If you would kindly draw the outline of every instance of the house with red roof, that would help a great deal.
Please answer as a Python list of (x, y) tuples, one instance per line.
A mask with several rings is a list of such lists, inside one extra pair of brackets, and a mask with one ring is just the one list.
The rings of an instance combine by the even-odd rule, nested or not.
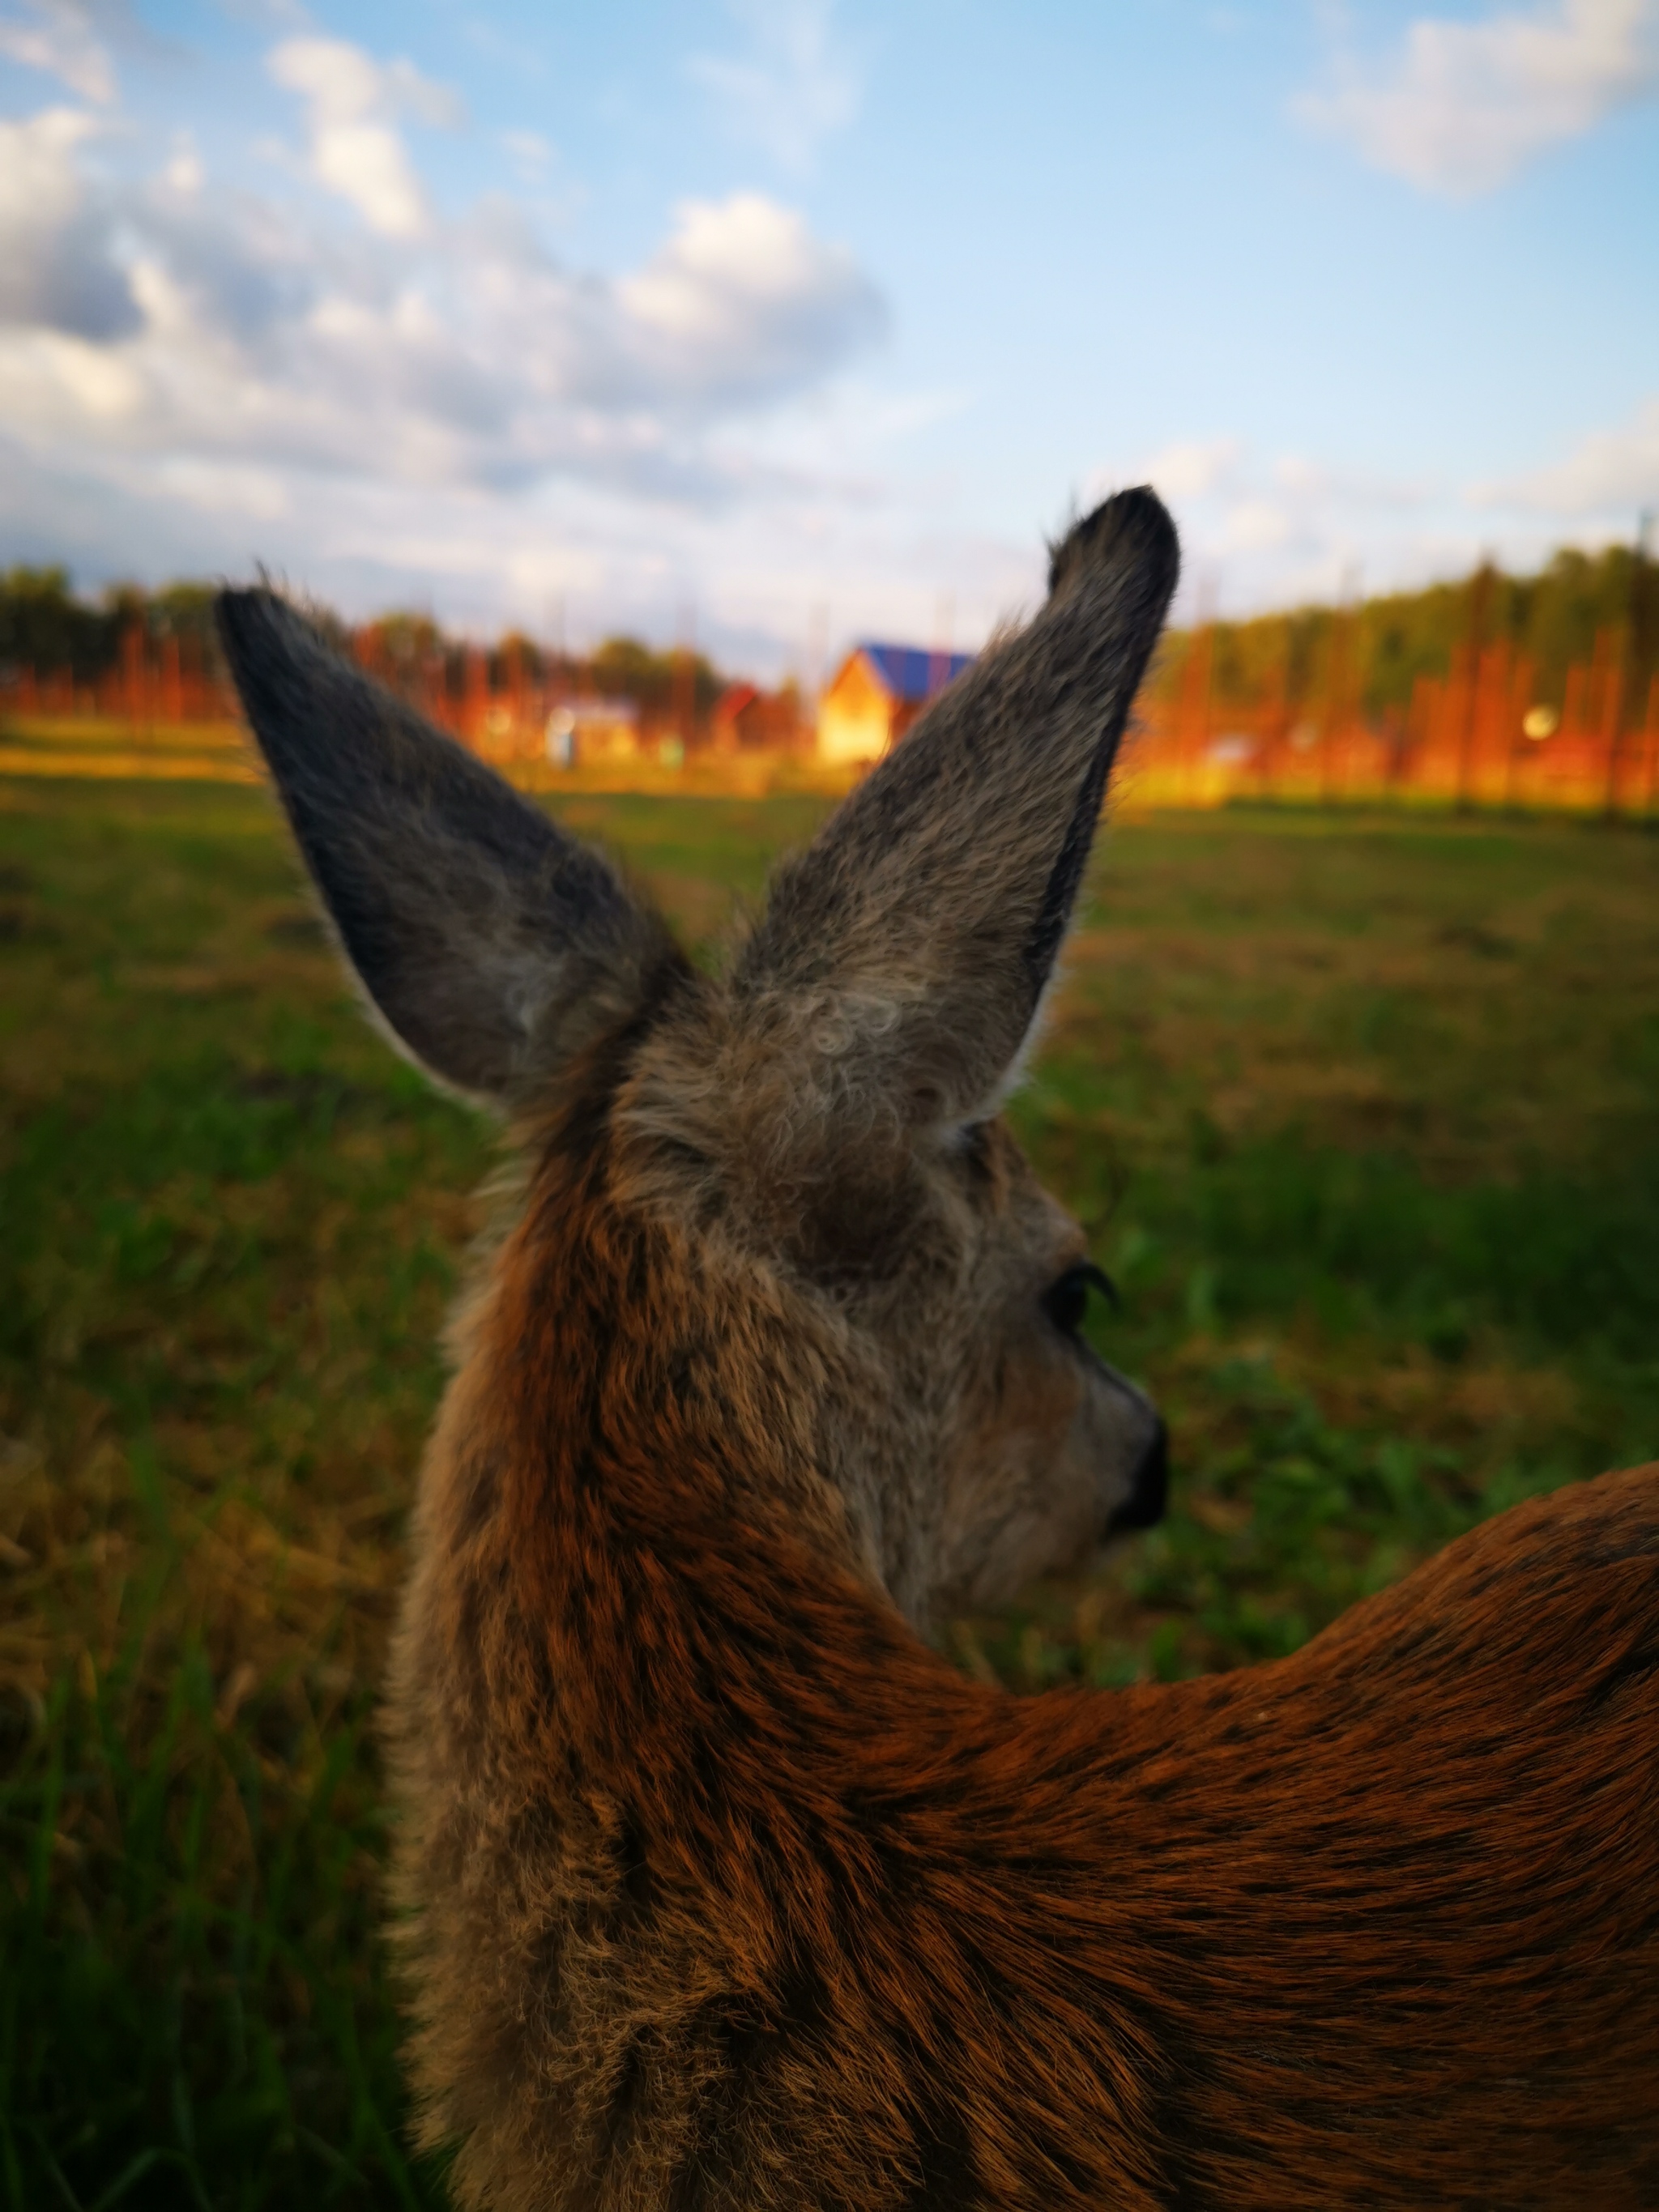
[(798, 692), (792, 683), (775, 693), (766, 693), (753, 684), (739, 681), (729, 684), (715, 704), (710, 724), (711, 749), (717, 754), (792, 748), (798, 743), (799, 732), (799, 706)]

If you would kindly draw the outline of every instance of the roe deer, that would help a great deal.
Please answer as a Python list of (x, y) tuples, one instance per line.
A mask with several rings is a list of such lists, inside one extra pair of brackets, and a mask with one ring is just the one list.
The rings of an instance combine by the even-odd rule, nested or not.
[(775, 880), (764, 912), (720, 977), (700, 973), (603, 861), (351, 668), (268, 592), (226, 593), (219, 618), (244, 702), (346, 956), (396, 1037), (441, 1079), (506, 1110), (528, 1159), (520, 1206), (455, 1328), (455, 1372), (422, 1474), (390, 1699), (402, 1895), (425, 2140), (455, 2142), (458, 2197), (504, 2212), (1013, 2212), (1659, 2206), (1659, 1468), (1560, 1492), (1486, 1524), (1285, 1661), (1176, 1686), (1013, 1697), (962, 1678), (923, 1638), (942, 1607), (984, 1603), (1163, 1507), (1164, 1431), (1147, 1401), (1095, 1358), (1077, 1332), (1090, 1276), (1081, 1232), (1040, 1189), (996, 1113), (1029, 1036), (1076, 896), (1115, 746), (1175, 585), (1178, 549), (1163, 507), (1136, 490), (1079, 523), (1054, 556), (1046, 606), (963, 678)]

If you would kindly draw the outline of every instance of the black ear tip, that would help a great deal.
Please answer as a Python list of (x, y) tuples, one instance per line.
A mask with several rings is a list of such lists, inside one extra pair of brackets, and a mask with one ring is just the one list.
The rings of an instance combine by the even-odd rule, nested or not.
[(215, 617), (222, 633), (236, 634), (252, 620), (258, 620), (275, 595), (265, 586), (239, 587), (226, 586), (218, 591), (214, 599)]
[(244, 686), (251, 668), (270, 635), (271, 611), (266, 604), (274, 595), (259, 588), (227, 589), (219, 591), (214, 603), (215, 623), (222, 649), (240, 689)]
[(1174, 524), (1164, 503), (1148, 485), (1117, 492), (1073, 526), (1063, 540), (1050, 550), (1049, 593), (1086, 571), (1137, 569), (1165, 599), (1173, 592), (1180, 568), (1179, 542)]
[(220, 641), (234, 671), (240, 674), (262, 647), (268, 647), (296, 617), (276, 593), (264, 586), (221, 589), (214, 601), (215, 621)]
[(315, 684), (325, 672), (338, 677), (337, 657), (319, 629), (280, 593), (264, 586), (221, 589), (213, 603), (216, 626), (223, 653), (247, 712), (264, 738), (264, 725), (260, 708), (273, 705), (295, 684)]

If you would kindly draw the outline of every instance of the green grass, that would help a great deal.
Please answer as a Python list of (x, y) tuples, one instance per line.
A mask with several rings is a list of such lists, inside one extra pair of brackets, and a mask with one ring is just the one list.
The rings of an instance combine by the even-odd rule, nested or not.
[[(331, 966), (265, 800), (231, 787), (0, 783), (0, 2205), (441, 2205), (441, 2175), (409, 2156), (380, 1889), (385, 1838), (373, 1711), (412, 1472), (441, 1380), (437, 1342), (493, 1152), (487, 1128), (425, 1089), (368, 1030)], [(951, 1629), (962, 1663), (1018, 1686), (1176, 1675), (1285, 1650), (1483, 1515), (1535, 1490), (1659, 1449), (1659, 840), (1590, 827), (1238, 813), (1132, 823), (1106, 842), (1044, 1054), (1013, 1115), (1044, 1175), (1084, 1218), (1126, 1301), (1102, 1348), (1152, 1387), (1172, 1419), (1178, 1476), (1170, 1519), (1087, 1581), (1047, 1584), (1007, 1613)], [(561, 811), (626, 857), (708, 957), (735, 899), (753, 904), (775, 851), (809, 836), (821, 801), (570, 798)]]

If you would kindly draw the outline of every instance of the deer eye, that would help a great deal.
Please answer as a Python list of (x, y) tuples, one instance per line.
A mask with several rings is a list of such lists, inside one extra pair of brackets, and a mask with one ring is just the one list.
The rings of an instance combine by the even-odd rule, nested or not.
[(1090, 1290), (1094, 1289), (1103, 1294), (1115, 1309), (1121, 1303), (1115, 1285), (1101, 1268), (1091, 1262), (1081, 1262), (1066, 1270), (1043, 1294), (1042, 1303), (1048, 1318), (1060, 1333), (1073, 1339), (1079, 1335), (1087, 1312)]

